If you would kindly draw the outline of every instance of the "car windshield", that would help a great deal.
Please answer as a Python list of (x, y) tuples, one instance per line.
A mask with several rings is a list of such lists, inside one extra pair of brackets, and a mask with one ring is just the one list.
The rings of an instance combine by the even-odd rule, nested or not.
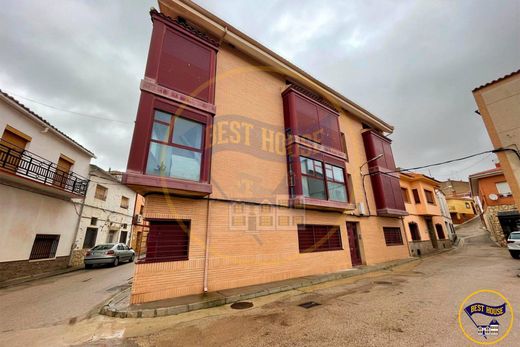
[(520, 233), (511, 233), (509, 237), (509, 239), (516, 240), (520, 240)]
[(98, 245), (93, 248), (92, 250), (107, 250), (113, 248), (114, 244), (101, 244), (103, 245)]

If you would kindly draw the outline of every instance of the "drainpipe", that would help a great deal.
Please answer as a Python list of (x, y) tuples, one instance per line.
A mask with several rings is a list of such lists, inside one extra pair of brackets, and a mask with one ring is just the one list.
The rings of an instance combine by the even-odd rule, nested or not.
[(209, 260), (209, 256), (210, 234), (210, 225), (209, 227), (210, 219), (210, 200), (208, 197), (207, 201), (207, 205), (206, 226), (206, 232), (205, 253), (204, 273), (203, 280), (203, 287), (204, 293), (208, 293), (208, 276)]
[[(88, 191), (88, 187), (90, 183), (90, 179), (87, 183), (87, 186), (85, 192), (85, 196), (82, 200), (78, 218), (76, 225), (76, 228), (74, 236), (71, 247), (71, 249), (69, 257), (68, 266), (72, 266), (73, 251), (75, 247), (74, 246), (76, 242), (79, 231), (80, 224), (84, 207), (85, 205), (86, 196)], [(71, 201), (72, 204), (74, 204), (74, 201)]]

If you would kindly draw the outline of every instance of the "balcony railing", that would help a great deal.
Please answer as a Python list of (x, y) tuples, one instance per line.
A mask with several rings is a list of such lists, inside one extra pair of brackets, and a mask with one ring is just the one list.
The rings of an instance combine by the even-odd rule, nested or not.
[(71, 171), (67, 172), (58, 168), (56, 164), (26, 150), (20, 149), (12, 145), (8, 146), (4, 143), (0, 142), (0, 170), (9, 172), (17, 176), (23, 177), (31, 180), (37, 182), (80, 196), (85, 196), (89, 180)]

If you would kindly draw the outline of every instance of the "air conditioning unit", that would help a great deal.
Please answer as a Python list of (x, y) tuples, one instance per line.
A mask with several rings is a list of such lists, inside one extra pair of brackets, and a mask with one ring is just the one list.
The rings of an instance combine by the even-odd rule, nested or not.
[(142, 224), (142, 215), (136, 214), (134, 217), (134, 223), (132, 224)]
[(359, 202), (357, 205), (357, 208), (359, 215), (364, 216), (368, 216), (367, 210), (365, 204), (363, 202)]

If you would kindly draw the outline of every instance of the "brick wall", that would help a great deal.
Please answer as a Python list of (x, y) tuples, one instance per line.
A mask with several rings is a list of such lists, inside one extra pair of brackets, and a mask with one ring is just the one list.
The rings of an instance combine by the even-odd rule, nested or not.
[(0, 282), (8, 280), (36, 275), (67, 268), (69, 258), (67, 255), (50, 260), (30, 261), (26, 260), (5, 262), (0, 262)]

